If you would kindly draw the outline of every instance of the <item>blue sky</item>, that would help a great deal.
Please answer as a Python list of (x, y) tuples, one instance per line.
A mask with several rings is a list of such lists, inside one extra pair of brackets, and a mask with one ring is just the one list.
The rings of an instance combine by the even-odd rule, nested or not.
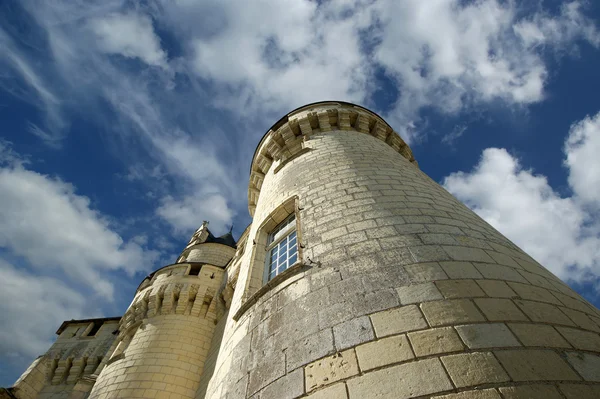
[(237, 236), (250, 221), (247, 209), (247, 180), (251, 155), (264, 132), (287, 111), (312, 101), (335, 100), (355, 102), (378, 112), (409, 142), (422, 169), (598, 307), (600, 303), (600, 76), (600, 4), (591, 1), (409, 0), (363, 0), (159, 1), (10, 0), (0, 3), (0, 231), (0, 386), (10, 386), (30, 361), (49, 347), (62, 320), (123, 314), (140, 280), (152, 270), (173, 262), (195, 228), (207, 219), (214, 234), (223, 234), (232, 223)]

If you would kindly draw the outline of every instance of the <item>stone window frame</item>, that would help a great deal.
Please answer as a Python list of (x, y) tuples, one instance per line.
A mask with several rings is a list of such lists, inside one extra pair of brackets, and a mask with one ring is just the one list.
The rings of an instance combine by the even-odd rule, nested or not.
[[(293, 196), (284, 201), (265, 218), (258, 228), (254, 239), (248, 275), (242, 297), (242, 304), (239, 310), (234, 314), (233, 319), (236, 320), (262, 296), (276, 286), (301, 270), (304, 264), (302, 263), (303, 255), (302, 234), (299, 201), (299, 196)], [(295, 214), (295, 226), (297, 245), (297, 257), (296, 262), (270, 280), (265, 282), (265, 270), (267, 267), (267, 260), (268, 240), (269, 235), (275, 228), (292, 214)]]
[(124, 332), (118, 338), (115, 343), (115, 348), (112, 353), (106, 364), (107, 365), (117, 361), (125, 358), (125, 352), (128, 348), (134, 336), (138, 329), (143, 323), (142, 321), (138, 321), (132, 325)]
[[(263, 284), (267, 283), (278, 275), (285, 272), (289, 268), (298, 263), (299, 248), (297, 236), (296, 216), (296, 212), (291, 213), (273, 229), (268, 233), (267, 240), (267, 245), (265, 249), (265, 264), (263, 278)], [(281, 244), (285, 244), (285, 268), (280, 271), (281, 267), (278, 263), (278, 259), (281, 258), (281, 255), (277, 257), (275, 270), (275, 274), (271, 277), (272, 272), (271, 271), (272, 262), (271, 255), (273, 250), (277, 249), (281, 250), (282, 248)], [(295, 242), (292, 246), (296, 246), (294, 254), (290, 253), (288, 248), (290, 240), (294, 240)], [(290, 264), (290, 258), (294, 258), (296, 259)], [(290, 239), (291, 235), (295, 236)], [(289, 219), (293, 217), (293, 221)]]

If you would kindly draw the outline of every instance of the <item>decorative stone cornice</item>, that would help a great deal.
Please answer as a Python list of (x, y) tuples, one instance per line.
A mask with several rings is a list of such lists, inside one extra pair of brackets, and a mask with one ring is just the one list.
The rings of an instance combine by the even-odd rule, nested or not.
[(303, 148), (302, 143), (305, 138), (317, 133), (336, 131), (355, 131), (371, 135), (383, 141), (416, 166), (419, 167), (410, 148), (392, 127), (376, 114), (365, 108), (354, 104), (342, 102), (318, 102), (301, 107), (291, 112), (278, 121), (264, 136), (258, 146), (252, 161), (248, 193), (249, 213), (253, 216), (259, 196), (264, 177), (274, 162), (284, 163), (298, 154)]

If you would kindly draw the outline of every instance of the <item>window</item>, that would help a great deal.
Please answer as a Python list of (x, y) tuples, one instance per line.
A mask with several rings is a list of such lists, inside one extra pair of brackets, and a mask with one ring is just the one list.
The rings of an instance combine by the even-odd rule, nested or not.
[(91, 336), (95, 336), (98, 331), (103, 324), (103, 321), (94, 321), (91, 329), (87, 334), (86, 336), (90, 337)]
[(274, 228), (272, 232), (268, 235), (266, 251), (267, 251), (265, 274), (265, 281), (269, 281), (296, 263), (298, 256), (298, 251), (295, 214), (293, 213), (282, 222)]
[(193, 276), (198, 276), (199, 274), (201, 269), (201, 265), (191, 265), (190, 270), (188, 274), (188, 275)]

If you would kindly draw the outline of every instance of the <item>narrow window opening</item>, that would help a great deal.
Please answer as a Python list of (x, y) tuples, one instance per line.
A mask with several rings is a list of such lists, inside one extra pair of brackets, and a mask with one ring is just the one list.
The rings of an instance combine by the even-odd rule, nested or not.
[(194, 275), (194, 276), (198, 276), (199, 274), (201, 269), (201, 265), (192, 265), (188, 274), (191, 276)]
[(93, 326), (92, 328), (87, 335), (88, 336), (95, 336), (103, 324), (103, 321), (95, 321), (93, 322)]

